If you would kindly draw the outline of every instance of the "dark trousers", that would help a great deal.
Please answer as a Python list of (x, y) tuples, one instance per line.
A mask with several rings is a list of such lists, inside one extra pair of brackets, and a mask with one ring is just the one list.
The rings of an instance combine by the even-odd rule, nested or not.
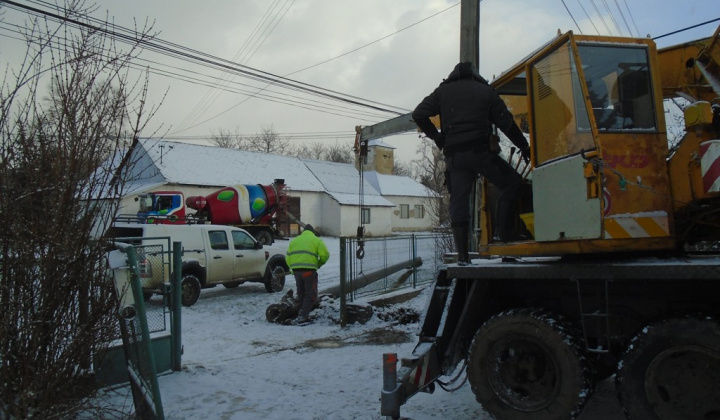
[(318, 290), (318, 276), (316, 270), (295, 270), (293, 272), (296, 282), (297, 296), (297, 300), (301, 302), (301, 307), (298, 314), (298, 319), (307, 319), (311, 311), (313, 310), (317, 300)]
[(522, 183), (522, 178), (507, 161), (501, 158), (498, 154), (487, 152), (466, 151), (468, 152), (457, 152), (445, 157), (446, 168), (450, 173), (450, 180), (449, 187), (450, 195), (449, 212), (452, 224), (456, 226), (467, 226), (470, 219), (470, 197), (478, 176), (481, 175), (501, 191), (497, 206), (494, 234), (509, 235), (514, 229), (514, 224), (517, 217), (517, 208), (519, 189)]

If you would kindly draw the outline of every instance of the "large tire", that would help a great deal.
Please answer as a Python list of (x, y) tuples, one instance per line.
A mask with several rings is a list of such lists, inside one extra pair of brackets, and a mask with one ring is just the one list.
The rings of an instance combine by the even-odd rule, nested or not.
[(273, 258), (268, 264), (264, 284), (267, 292), (272, 293), (280, 291), (284, 288), (286, 273), (286, 266), (283, 258)]
[(257, 241), (264, 245), (271, 245), (274, 241), (274, 237), (273, 235), (270, 231), (266, 230), (262, 230), (257, 233), (256, 237)]
[(185, 274), (182, 279), (181, 286), (181, 301), (182, 305), (187, 307), (191, 306), (196, 303), (199, 298), (201, 290), (201, 284), (199, 280), (195, 275), (191, 274)]
[(578, 416), (593, 390), (589, 365), (577, 333), (557, 316), (553, 316), (540, 310), (526, 309), (516, 309), (497, 314), (483, 324), (476, 334), (469, 350), (467, 371), (472, 390), (480, 404), (497, 418), (505, 420), (570, 419)]
[(659, 419), (720, 419), (720, 324), (714, 318), (697, 316), (667, 319), (647, 326), (632, 339), (620, 364), (616, 378), (616, 386), (621, 404), (627, 416), (632, 420)]

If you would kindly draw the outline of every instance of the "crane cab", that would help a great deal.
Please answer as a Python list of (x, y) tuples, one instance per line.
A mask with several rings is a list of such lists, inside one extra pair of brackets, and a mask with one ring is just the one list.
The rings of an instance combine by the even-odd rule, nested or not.
[(569, 32), (554, 39), (493, 81), (493, 85), (513, 113), (517, 124), (528, 136), (531, 147), (531, 160), (528, 167), (509, 159), (525, 179), (518, 209), (525, 223), (519, 217), (517, 227), (529, 240), (501, 244), (491, 242), (497, 191), (484, 181), (481, 190), (482, 204), (479, 208), (479, 254), (533, 256), (667, 249), (675, 248), (672, 216), (673, 207), (667, 164), (668, 148), (655, 44), (651, 39), (581, 36)]

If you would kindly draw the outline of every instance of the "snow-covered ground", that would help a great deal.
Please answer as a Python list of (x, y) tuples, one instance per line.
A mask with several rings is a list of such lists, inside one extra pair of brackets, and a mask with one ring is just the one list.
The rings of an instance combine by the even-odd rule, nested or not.
[[(375, 316), (365, 325), (356, 324), (341, 328), (337, 322), (339, 315), (339, 301), (325, 299), (314, 313), (315, 323), (302, 327), (271, 324), (266, 320), (265, 311), (268, 305), (275, 303), (290, 288), (294, 288), (294, 278), (288, 277), (283, 293), (268, 294), (262, 284), (246, 284), (234, 289), (218, 288), (203, 290), (197, 304), (182, 311), (182, 371), (160, 376), (159, 383), (165, 418), (169, 420), (196, 419), (279, 419), (385, 419), (380, 414), (380, 394), (382, 387), (382, 354), (395, 351), (401, 357), (410, 355), (416, 343), (418, 323), (402, 325), (383, 317), (400, 307), (422, 312), (427, 296), (426, 291), (411, 301), (375, 310)], [(475, 400), (466, 382), (459, 390), (449, 393), (438, 388), (434, 394), (421, 393), (411, 398), (401, 409), (402, 416), (417, 420), (452, 419), (492, 419)], [(330, 261), (319, 270), (319, 291), (334, 286), (339, 276), (338, 238), (323, 238), (331, 252)], [(111, 402), (129, 407), (133, 404), (127, 387), (112, 390)], [(583, 414), (582, 419), (617, 419), (607, 404), (599, 403), (599, 416)], [(612, 390), (605, 390), (606, 399), (613, 400)], [(161, 305), (154, 297), (148, 305)], [(287, 247), (287, 241), (277, 241), (277, 245)]]

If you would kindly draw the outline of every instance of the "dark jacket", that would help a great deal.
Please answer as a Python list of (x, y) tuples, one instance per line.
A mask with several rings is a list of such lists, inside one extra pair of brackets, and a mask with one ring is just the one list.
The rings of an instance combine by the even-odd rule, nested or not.
[[(525, 150), (528, 146), (527, 140), (515, 123), (512, 115), (495, 90), (480, 75), (473, 71), (471, 63), (466, 62), (458, 64), (444, 81), (416, 107), (412, 114), (413, 119), (421, 130), (438, 144), (445, 152), (473, 150), (485, 151), (489, 150), (489, 141), (492, 130), (491, 123), (496, 126), (521, 150)], [(439, 133), (429, 118), (440, 113), (442, 134)]]

